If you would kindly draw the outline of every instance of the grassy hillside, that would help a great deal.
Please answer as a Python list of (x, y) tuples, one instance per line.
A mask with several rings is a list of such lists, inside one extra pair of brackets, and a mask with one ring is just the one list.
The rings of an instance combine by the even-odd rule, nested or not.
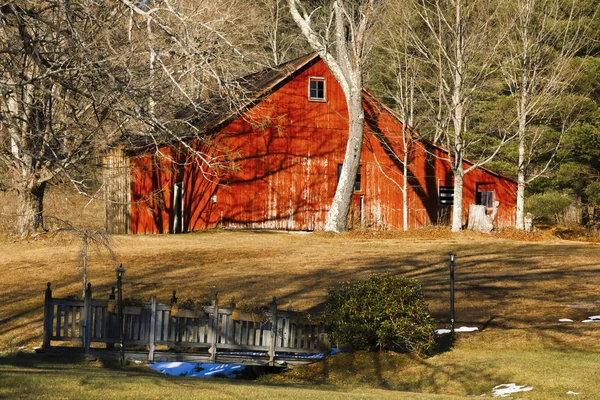
[[(599, 312), (600, 287), (596, 278), (600, 260), (600, 245), (555, 240), (532, 242), (497, 239), (466, 232), (455, 236), (444, 230), (378, 237), (367, 234), (342, 235), (213, 231), (182, 235), (120, 236), (113, 239), (114, 259), (100, 249), (90, 249), (87, 280), (92, 283), (95, 296), (107, 296), (115, 282), (114, 267), (121, 263), (125, 266), (124, 297), (145, 298), (155, 294), (162, 301), (168, 301), (172, 290), (176, 290), (180, 299), (208, 300), (217, 292), (224, 302), (234, 298), (241, 304), (267, 304), (274, 295), (279, 303), (297, 310), (319, 311), (328, 288), (341, 281), (355, 279), (374, 273), (392, 271), (421, 281), (429, 307), (441, 326), (447, 325), (449, 291), (448, 254), (456, 252), (456, 315), (458, 324), (492, 328), (515, 328), (556, 325), (561, 317), (580, 320)], [(41, 336), (42, 300), (46, 282), (52, 282), (55, 297), (79, 294), (81, 290), (80, 241), (66, 234), (60, 237), (0, 243), (0, 263), (3, 267), (3, 284), (0, 288), (1, 310), (0, 346), (6, 347), (38, 344)]]
[[(362, 353), (343, 355), (255, 383), (210, 383), (161, 377), (134, 367), (125, 374), (97, 362), (51, 361), (12, 355), (19, 349), (29, 351), (41, 343), (42, 303), (46, 282), (52, 282), (55, 297), (81, 294), (80, 241), (72, 235), (40, 235), (36, 240), (22, 241), (5, 236), (0, 242), (2, 281), (0, 288), (0, 396), (18, 397), (26, 392), (52, 399), (48, 382), (58, 388), (86, 386), (90, 390), (123, 377), (116, 390), (96, 393), (97, 398), (112, 398), (124, 392), (132, 395), (161, 398), (192, 398), (199, 392), (215, 398), (251, 398), (249, 390), (260, 392), (260, 397), (303, 398), (386, 398), (417, 398), (397, 391), (426, 393), (421, 398), (488, 394), (495, 385), (514, 382), (535, 387), (531, 392), (517, 394), (521, 398), (573, 398), (569, 391), (580, 393), (577, 398), (600, 398), (595, 378), (600, 372), (600, 324), (581, 323), (588, 316), (600, 314), (600, 244), (568, 241), (537, 235), (512, 240), (517, 234), (509, 232), (490, 236), (465, 232), (455, 235), (444, 229), (404, 233), (382, 233), (356, 232), (343, 235), (215, 231), (179, 235), (123, 236), (113, 237), (114, 260), (102, 249), (90, 249), (88, 275), (96, 297), (107, 297), (115, 281), (114, 267), (122, 263), (126, 270), (124, 281), (124, 297), (145, 298), (154, 295), (166, 303), (175, 289), (181, 302), (187, 299), (209, 300), (217, 291), (222, 302), (235, 298), (239, 305), (266, 305), (275, 295), (281, 307), (314, 312), (321, 310), (327, 289), (343, 281), (389, 271), (418, 279), (423, 284), (426, 301), (440, 327), (448, 327), (449, 253), (456, 252), (456, 325), (477, 326), (481, 332), (460, 335), (453, 349), (426, 360), (403, 355)], [(561, 317), (576, 321), (568, 324), (558, 322)], [(42, 375), (30, 374), (34, 371), (45, 371)]]

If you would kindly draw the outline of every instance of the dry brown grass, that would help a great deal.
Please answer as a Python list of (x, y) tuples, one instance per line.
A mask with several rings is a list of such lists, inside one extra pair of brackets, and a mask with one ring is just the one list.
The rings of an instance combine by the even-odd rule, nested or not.
[[(59, 228), (64, 226), (63, 221), (68, 221), (80, 229), (97, 230), (104, 230), (104, 202), (99, 199), (94, 199), (77, 194), (72, 187), (63, 185), (58, 186), (50, 186), (45, 196), (44, 205), (45, 224), (50, 231), (54, 231)], [(0, 239), (5, 240), (15, 239), (16, 208), (15, 206), (17, 199), (16, 195), (12, 192), (0, 192)]]
[[(350, 233), (345, 235), (215, 231), (180, 235), (120, 236), (113, 239), (119, 262), (126, 268), (124, 292), (126, 297), (145, 298), (155, 295), (162, 301), (167, 302), (175, 288), (180, 299), (210, 299), (217, 291), (222, 302), (234, 298), (241, 304), (267, 304), (274, 295), (283, 307), (290, 305), (297, 310), (320, 311), (327, 289), (342, 281), (357, 279), (369, 274), (392, 271), (421, 281), (429, 307), (440, 325), (448, 325), (448, 254), (457, 253), (456, 276), (456, 312), (458, 325), (473, 325), (483, 328), (514, 328), (556, 325), (559, 318), (570, 318), (579, 321), (593, 314), (600, 314), (600, 284), (597, 277), (600, 266), (600, 244), (561, 241), (557, 239), (530, 242), (509, 240), (468, 232), (457, 234), (439, 230), (401, 234)], [(52, 282), (56, 297), (78, 294), (81, 290), (78, 262), (79, 242), (66, 238), (44, 237), (34, 241), (5, 241), (0, 244), (0, 263), (3, 267), (2, 284), (0, 288), (0, 346), (5, 347), (39, 343), (41, 336), (42, 301), (46, 281)], [(115, 281), (115, 263), (103, 252), (92, 252), (89, 257), (88, 278), (93, 285), (95, 296), (106, 297)]]
[[(88, 272), (96, 296), (107, 297), (115, 280), (114, 268), (121, 262), (127, 270), (125, 277), (125, 297), (146, 298), (155, 294), (162, 301), (168, 301), (172, 290), (177, 290), (179, 299), (208, 300), (218, 291), (222, 302), (235, 298), (239, 305), (267, 304), (274, 295), (283, 307), (316, 312), (320, 310), (328, 288), (342, 281), (357, 279), (372, 273), (393, 272), (421, 280), (429, 307), (441, 326), (448, 326), (448, 255), (453, 252), (457, 254), (456, 279), (456, 315), (458, 324), (490, 328), (553, 326), (560, 317), (581, 320), (593, 314), (600, 314), (600, 283), (596, 275), (600, 267), (600, 243), (564, 241), (552, 236), (552, 231), (541, 231), (530, 234), (508, 229), (492, 235), (464, 232), (453, 234), (447, 229), (427, 229), (407, 232), (356, 231), (341, 235), (321, 233), (299, 234), (272, 232), (209, 231), (182, 235), (115, 236), (113, 245), (118, 260), (112, 260), (106, 252), (90, 250)], [(0, 264), (2, 268), (2, 284), (0, 288), (0, 348), (39, 343), (41, 336), (42, 301), (46, 281), (52, 282), (55, 296), (77, 295), (81, 290), (79, 260), (80, 242), (72, 236), (41, 235), (34, 240), (17, 240), (6, 230), (11, 201), (4, 193), (0, 233)], [(103, 205), (60, 188), (53, 188), (46, 200), (47, 220), (68, 219), (80, 228), (102, 229)]]
[[(406, 232), (380, 232), (358, 231), (337, 235), (321, 233), (293, 234), (274, 232), (209, 231), (183, 235), (117, 236), (112, 243), (118, 259), (113, 261), (106, 252), (90, 250), (88, 272), (95, 296), (106, 297), (115, 281), (114, 268), (122, 262), (126, 269), (124, 290), (126, 297), (145, 298), (154, 295), (166, 303), (175, 288), (182, 303), (187, 299), (208, 300), (218, 291), (222, 302), (234, 297), (240, 306), (266, 305), (276, 295), (281, 307), (318, 312), (322, 307), (327, 290), (339, 282), (390, 271), (418, 279), (423, 285), (427, 303), (440, 326), (448, 327), (449, 253), (456, 253), (456, 324), (480, 327), (485, 333), (459, 336), (453, 350), (425, 360), (405, 355), (356, 353), (305, 367), (273, 379), (284, 382), (286, 391), (291, 384), (301, 383), (293, 397), (308, 397), (304, 384), (320, 384), (362, 388), (369, 387), (455, 395), (478, 395), (488, 393), (495, 384), (514, 382), (532, 384), (537, 389), (521, 397), (535, 399), (566, 398), (569, 390), (585, 393), (581, 398), (593, 398), (597, 385), (599, 344), (597, 338), (599, 325), (578, 322), (589, 316), (600, 314), (600, 244), (568, 241), (553, 236), (551, 230), (529, 234), (509, 229), (489, 236), (466, 231), (455, 235), (445, 228)], [(0, 289), (0, 352), (12, 351), (20, 346), (32, 347), (40, 344), (42, 331), (42, 305), (46, 281), (52, 282), (56, 298), (81, 293), (79, 261), (80, 242), (67, 234), (60, 236), (45, 234), (31, 240), (17, 240), (9, 232), (0, 236), (0, 264), (3, 268)], [(84, 208), (88, 200), (63, 194), (49, 198), (48, 214), (74, 222), (78, 228), (101, 229), (102, 203), (93, 202)], [(30, 371), (8, 365), (4, 375), (13, 381), (6, 394), (23, 387), (23, 393), (55, 383), (63, 373), (40, 375), (50, 378), (23, 386)], [(138, 374), (133, 374), (131, 386), (127, 390), (135, 398), (146, 389)], [(77, 376), (64, 382), (65, 387), (79, 386), (81, 379)], [(18, 365), (22, 357), (3, 357), (5, 363)], [(247, 392), (225, 385), (237, 399)], [(575, 323), (559, 324), (558, 318), (572, 318)], [(82, 366), (76, 363), (67, 367), (78, 371)], [(0, 231), (10, 223), (0, 219)], [(42, 398), (47, 395), (45, 389), (36, 389)], [(46, 372), (51, 368), (35, 359)], [(90, 375), (107, 372), (96, 368)], [(99, 398), (112, 398), (104, 392)], [(364, 388), (374, 398), (379, 397)]]

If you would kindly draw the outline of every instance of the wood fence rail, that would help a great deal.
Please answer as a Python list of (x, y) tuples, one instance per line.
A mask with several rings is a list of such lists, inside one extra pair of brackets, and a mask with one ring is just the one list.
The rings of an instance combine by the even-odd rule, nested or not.
[[(275, 297), (266, 314), (260, 316), (237, 309), (233, 303), (223, 308), (216, 299), (202, 310), (181, 309), (177, 305), (174, 291), (170, 304), (159, 304), (153, 296), (149, 302), (123, 307), (123, 346), (130, 349), (135, 348), (135, 352), (128, 351), (128, 356), (143, 355), (149, 361), (174, 360), (200, 360), (210, 362), (224, 362), (238, 358), (243, 359), (242, 363), (252, 365), (273, 365), (294, 364), (313, 361), (316, 354), (324, 353), (330, 348), (323, 324), (309, 321), (303, 313), (278, 310)], [(90, 283), (83, 301), (53, 298), (51, 284), (48, 283), (45, 296), (43, 350), (60, 349), (65, 348), (54, 346), (52, 342), (73, 342), (85, 352), (95, 351), (103, 345), (105, 349), (113, 350), (120, 341), (119, 323), (116, 311), (117, 307), (113, 293), (108, 300), (93, 298)], [(168, 349), (158, 351), (157, 346)]]

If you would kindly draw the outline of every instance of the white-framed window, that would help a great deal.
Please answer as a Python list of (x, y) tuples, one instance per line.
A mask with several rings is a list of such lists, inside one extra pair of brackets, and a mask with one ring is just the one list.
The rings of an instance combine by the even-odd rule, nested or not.
[(309, 77), (308, 90), (308, 97), (309, 101), (316, 101), (323, 102), (327, 101), (326, 98), (326, 83), (325, 78), (312, 76)]
[(495, 191), (495, 185), (492, 183), (477, 183), (476, 188), (477, 186), (476, 200), (476, 204), (480, 205), (484, 205), (488, 210), (492, 210), (494, 206), (494, 201), (496, 200)]
[(478, 193), (479, 197), (480, 197), (479, 204), (485, 206), (489, 209), (493, 208), (494, 202), (495, 192), (492, 190), (483, 190)]

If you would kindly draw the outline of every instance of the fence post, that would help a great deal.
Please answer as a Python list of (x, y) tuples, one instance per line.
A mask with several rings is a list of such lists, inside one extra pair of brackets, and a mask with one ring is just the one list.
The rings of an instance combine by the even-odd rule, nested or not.
[(455, 259), (455, 255), (453, 252), (450, 256), (450, 313), (451, 331), (451, 335), (454, 336), (455, 332), (455, 321), (454, 298), (454, 279)]
[(218, 306), (219, 308), (218, 299), (218, 295), (219, 294), (215, 293), (215, 298), (213, 302), (213, 313), (212, 324), (210, 325), (211, 331), (210, 339), (211, 343), (211, 347), (209, 351), (210, 352), (211, 360), (214, 363), (216, 359), (217, 345), (216, 347), (219, 333), (219, 319)]
[(114, 270), (117, 274), (117, 299), (118, 315), (119, 337), (120, 350), (119, 351), (120, 355), (119, 359), (121, 367), (124, 367), (125, 362), (124, 347), (124, 336), (123, 305), (123, 301), (122, 278), (125, 270), (121, 265)]
[(85, 291), (84, 303), (84, 307), (81, 313), (81, 322), (82, 342), (85, 354), (89, 353), (90, 344), (91, 338), (91, 333), (92, 323), (91, 319), (92, 301), (92, 296), (91, 283), (88, 283), (87, 288)]
[(268, 356), (269, 354), (269, 365), (274, 365), (274, 361), (275, 351), (277, 336), (277, 308), (276, 297), (273, 297), (273, 300), (271, 304), (271, 311), (269, 315), (269, 319), (271, 320), (271, 331), (269, 349)]
[(175, 343), (179, 341), (179, 327), (177, 298), (176, 295), (176, 290), (172, 290), (172, 296), (170, 300), (171, 308), (168, 337)]
[(44, 311), (44, 320), (43, 327), (44, 325), (43, 342), (43, 348), (47, 349), (51, 347), (51, 341), (53, 326), (54, 313), (54, 309), (52, 303), (52, 295), (51, 282), (47, 282), (47, 288), (45, 292)]
[[(115, 320), (114, 308), (109, 311), (109, 307), (113, 307), (116, 301), (116, 287), (112, 286), (111, 292), (109, 295), (109, 302), (107, 308), (107, 320), (106, 318), (107, 325), (106, 330), (107, 334), (107, 338), (115, 339), (116, 335), (117, 337), (119, 333), (115, 333), (115, 329), (118, 325)], [(114, 343), (106, 342), (106, 349), (114, 349), (115, 345)]]
[(149, 331), (149, 340), (148, 347), (149, 345), (148, 361), (154, 361), (155, 341), (156, 319), (156, 297), (152, 295), (151, 300), (151, 313)]

